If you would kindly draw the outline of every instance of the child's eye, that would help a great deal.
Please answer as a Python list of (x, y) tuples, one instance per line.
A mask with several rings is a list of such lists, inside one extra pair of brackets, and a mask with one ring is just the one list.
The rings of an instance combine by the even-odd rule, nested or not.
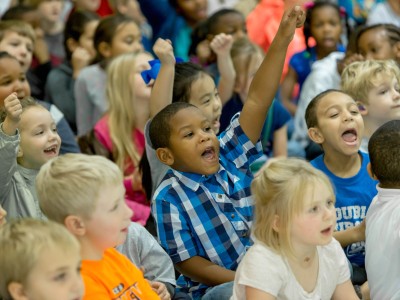
[(64, 281), (66, 279), (67, 275), (66, 273), (61, 273), (59, 274), (54, 277), (55, 282), (56, 281)]
[(379, 91), (380, 96), (381, 95), (385, 94), (388, 90), (386, 89)]
[(209, 132), (212, 128), (209, 126), (205, 127), (204, 130), (205, 132)]
[(319, 207), (317, 206), (315, 206), (311, 208), (310, 211), (310, 212), (315, 213), (319, 211)]
[(193, 132), (189, 132), (184, 135), (185, 138), (189, 138), (193, 136)]
[(334, 206), (335, 202), (332, 200), (328, 200), (327, 203), (329, 207), (330, 207)]
[(55, 127), (53, 128), (52, 129), (53, 132), (58, 132), (57, 127)]
[(359, 111), (357, 110), (351, 110), (351, 114), (355, 115), (359, 114)]
[(332, 114), (328, 117), (331, 118), (336, 118), (338, 115), (338, 113), (333, 113), (335, 114)]
[(110, 211), (112, 212), (117, 210), (119, 206), (119, 202), (118, 201)]
[(210, 102), (210, 98), (206, 98), (203, 100), (203, 104), (206, 104)]
[(35, 135), (42, 135), (44, 132), (42, 130), (37, 132), (36, 131)]

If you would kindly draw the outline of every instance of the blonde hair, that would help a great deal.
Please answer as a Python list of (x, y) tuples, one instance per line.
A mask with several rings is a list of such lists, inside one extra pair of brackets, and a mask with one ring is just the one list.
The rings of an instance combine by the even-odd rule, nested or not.
[(396, 63), (392, 60), (368, 60), (364, 61), (355, 62), (347, 66), (343, 71), (341, 77), (341, 84), (342, 90), (349, 94), (354, 99), (363, 103), (368, 104), (368, 94), (371, 89), (376, 86), (376, 80), (383, 74), (396, 77), (397, 80), (400, 84), (400, 70)]
[(117, 165), (124, 172), (132, 165), (137, 168), (141, 156), (132, 137), (132, 132), (136, 127), (137, 118), (135, 110), (137, 103), (133, 87), (130, 79), (136, 71), (136, 62), (137, 54), (131, 53), (123, 54), (113, 59), (107, 69), (107, 83), (106, 90), (107, 98), (109, 103), (108, 116), (109, 131), (113, 147), (113, 157)]
[(28, 23), (24, 21), (20, 20), (2, 20), (4, 21), (0, 21), (0, 40), (1, 42), (4, 38), (5, 34), (8, 32), (14, 32), (21, 36), (29, 38), (32, 42), (34, 45), (36, 38), (36, 36), (33, 27)]
[[(255, 219), (253, 225), (253, 232), (256, 239), (264, 243), (278, 253), (287, 256), (294, 256), (291, 240), (291, 229), (294, 217), (300, 213), (305, 206), (306, 202), (306, 196), (311, 188), (322, 183), (326, 185), (330, 191), (334, 201), (335, 197), (332, 186), (327, 176), (307, 162), (297, 158), (275, 158), (269, 160), (267, 164), (253, 180), (251, 187), (255, 200)], [(274, 227), (276, 216), (279, 218), (279, 230), (277, 231)]]
[(70, 215), (77, 215), (90, 220), (91, 214), (95, 209), (99, 195), (103, 187), (115, 184), (122, 184), (123, 178), (120, 170), (113, 162), (102, 156), (79, 154), (74, 154), (70, 153), (53, 159), (42, 166), (36, 178), (36, 188), (39, 200), (40, 207), (45, 215), (52, 220), (63, 224), (66, 217)]
[[(264, 58), (264, 53), (262, 49), (257, 45), (249, 40), (248, 37), (243, 37), (234, 41), (230, 53), (232, 60), (234, 60), (242, 56), (246, 56), (247, 63), (246, 66), (250, 68), (250, 62), (256, 58), (256, 54), (260, 56), (260, 61), (262, 61), (263, 56)], [(243, 72), (243, 70), (234, 70), (237, 72)], [(234, 61), (234, 64), (235, 68), (237, 67)]]
[(27, 218), (11, 221), (0, 228), (0, 268), (1, 272), (0, 281), (0, 298), (5, 299), (13, 299), (8, 291), (8, 285), (13, 282), (17, 282), (24, 285), (30, 273), (40, 258), (44, 251), (50, 248), (66, 252), (75, 251), (79, 252), (80, 246), (76, 238), (63, 226), (54, 222)]

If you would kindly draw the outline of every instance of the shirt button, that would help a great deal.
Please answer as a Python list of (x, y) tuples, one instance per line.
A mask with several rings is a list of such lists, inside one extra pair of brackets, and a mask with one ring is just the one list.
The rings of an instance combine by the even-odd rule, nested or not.
[(222, 198), (222, 195), (220, 194), (219, 193), (217, 197), (220, 199)]
[(234, 219), (235, 218), (235, 214), (231, 214), (231, 218)]

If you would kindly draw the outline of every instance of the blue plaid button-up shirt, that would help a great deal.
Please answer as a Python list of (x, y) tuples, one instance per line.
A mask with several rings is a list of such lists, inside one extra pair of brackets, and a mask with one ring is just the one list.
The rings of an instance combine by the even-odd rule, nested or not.
[[(237, 115), (232, 118), (231, 126), (219, 136), (220, 146), (220, 167), (217, 173), (207, 176), (173, 170), (169, 170), (153, 196), (152, 211), (157, 224), (158, 236), (160, 242), (175, 264), (195, 256), (200, 256), (228, 269), (235, 271), (247, 248), (251, 245), (250, 233), (253, 217), (253, 200), (251, 196), (250, 187), (253, 177), (248, 166), (262, 155), (262, 147), (260, 141), (255, 145), (249, 140), (240, 126)], [(182, 290), (192, 293), (194, 299), (200, 298), (208, 287), (193, 281), (189, 278), (181, 276), (178, 280), (178, 284)]]

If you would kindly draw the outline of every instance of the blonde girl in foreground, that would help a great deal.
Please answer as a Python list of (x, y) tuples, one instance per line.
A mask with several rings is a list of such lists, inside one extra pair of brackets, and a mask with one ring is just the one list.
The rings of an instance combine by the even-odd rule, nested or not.
[(358, 298), (351, 283), (347, 259), (340, 245), (332, 236), (336, 224), (335, 203), (335, 198), (333, 190), (328, 178), (320, 171), (312, 167), (308, 162), (294, 158), (276, 158), (269, 161), (252, 183), (252, 190), (255, 200), (255, 220), (253, 224), (254, 244), (246, 254), (239, 266), (235, 277), (233, 299), (255, 299), (259, 300), (270, 299), (344, 299), (349, 300)]

